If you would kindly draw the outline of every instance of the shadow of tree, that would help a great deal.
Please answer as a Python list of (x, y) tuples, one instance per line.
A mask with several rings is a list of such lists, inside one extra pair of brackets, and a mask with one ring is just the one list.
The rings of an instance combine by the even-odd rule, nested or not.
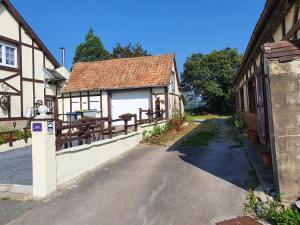
[(243, 146), (237, 146), (233, 136), (232, 135), (233, 128), (226, 125), (225, 120), (223, 119), (213, 119), (213, 121), (217, 123), (219, 127), (217, 136), (210, 140), (208, 146), (181, 146), (182, 142), (191, 137), (197, 134), (200, 124), (185, 136), (180, 139), (167, 150), (169, 152), (177, 152), (180, 159), (198, 168), (235, 185), (243, 189), (248, 190), (256, 186), (257, 185), (256, 178), (253, 174), (253, 170), (243, 149)]

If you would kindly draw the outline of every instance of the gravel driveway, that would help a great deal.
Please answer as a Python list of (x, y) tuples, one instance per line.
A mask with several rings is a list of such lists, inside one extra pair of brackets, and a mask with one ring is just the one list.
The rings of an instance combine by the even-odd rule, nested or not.
[(0, 153), (0, 184), (15, 184), (28, 185), (32, 185), (32, 163), (31, 146), (27, 146), (27, 147)]

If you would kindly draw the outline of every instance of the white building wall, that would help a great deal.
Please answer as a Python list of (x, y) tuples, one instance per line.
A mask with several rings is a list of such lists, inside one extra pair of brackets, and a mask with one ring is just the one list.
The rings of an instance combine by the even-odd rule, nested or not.
[[(18, 65), (13, 72), (8, 72), (8, 69), (0, 69), (0, 78), (6, 78), (15, 74), (19, 75), (6, 81), (8, 83), (18, 90), (18, 91), (9, 88), (8, 92), (15, 94), (11, 98), (11, 111), (10, 109), (11, 119), (22, 119), (26, 114), (28, 108), (33, 106), (33, 99), (34, 95), (33, 90), (33, 84), (32, 79), (39, 80), (35, 84), (35, 95), (37, 100), (42, 100), (44, 103), (44, 84), (42, 83), (44, 79), (44, 74), (43, 70), (44, 64), (44, 53), (41, 51), (36, 43), (32, 43), (32, 39), (24, 29), (24, 27), (19, 28), (19, 23), (10, 13), (3, 4), (0, 3), (0, 35), (7, 39), (3, 40), (0, 38), (0, 42), (7, 42), (7, 44), (17, 47), (21, 40), (21, 45), (20, 49), (22, 52), (21, 62), (17, 64), (21, 64), (22, 68)], [(8, 117), (8, 113), (0, 109), (0, 120)], [(53, 69), (54, 66), (46, 56), (45, 63), (47, 67)], [(57, 91), (53, 91), (54, 86), (47, 86), (50, 87), (50, 91), (46, 90), (46, 94), (55, 95)], [(21, 93), (21, 75), (23, 79), (27, 79), (22, 81), (23, 87), (23, 93)], [(18, 48), (16, 51), (17, 56), (17, 60), (19, 60), (19, 54), (21, 53)], [(33, 51), (32, 44), (34, 44), (34, 58), (33, 55)], [(19, 96), (15, 95), (20, 91)], [(0, 88), (0, 92), (5, 91)], [(22, 102), (23, 104), (23, 109), (21, 109)], [(34, 70), (36, 74), (33, 74)], [(23, 116), (21, 112), (23, 110)]]

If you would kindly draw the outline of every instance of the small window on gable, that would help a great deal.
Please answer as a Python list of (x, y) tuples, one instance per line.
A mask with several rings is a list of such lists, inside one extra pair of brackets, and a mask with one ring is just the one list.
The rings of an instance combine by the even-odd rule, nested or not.
[(13, 45), (8, 44), (0, 42), (0, 65), (12, 67), (17, 67), (17, 47)]

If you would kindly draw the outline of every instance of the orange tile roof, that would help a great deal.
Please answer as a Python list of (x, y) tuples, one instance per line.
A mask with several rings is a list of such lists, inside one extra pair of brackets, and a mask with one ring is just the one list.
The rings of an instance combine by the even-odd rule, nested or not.
[(69, 80), (63, 90), (64, 93), (93, 90), (102, 90), (121, 89), (145, 87), (165, 86), (169, 84), (171, 76), (175, 55), (173, 54), (167, 54), (165, 55), (140, 57), (132, 58), (116, 59), (92, 62), (82, 62), (74, 64)]

